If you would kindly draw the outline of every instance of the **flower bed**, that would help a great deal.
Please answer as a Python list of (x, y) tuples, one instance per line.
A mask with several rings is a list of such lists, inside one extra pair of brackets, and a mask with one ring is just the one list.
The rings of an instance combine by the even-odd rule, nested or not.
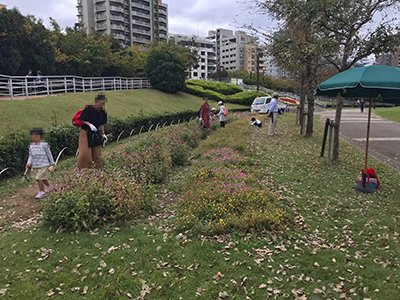
[(229, 232), (233, 230), (240, 231), (246, 231), (255, 230), (259, 231), (271, 229), (282, 223), (285, 218), (285, 211), (279, 207), (275, 195), (265, 190), (257, 184), (257, 180), (242, 163), (247, 161), (238, 152), (231, 148), (218, 148), (204, 154), (193, 169), (185, 192), (179, 204), (176, 222), (177, 227), (182, 230), (190, 230), (207, 234)]

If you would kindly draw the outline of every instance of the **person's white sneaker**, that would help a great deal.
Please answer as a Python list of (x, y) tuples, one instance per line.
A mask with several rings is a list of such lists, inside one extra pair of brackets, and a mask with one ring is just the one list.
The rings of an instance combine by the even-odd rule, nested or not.
[(48, 193), (52, 191), (53, 190), (53, 186), (49, 185), (50, 186), (46, 186), (44, 191), (46, 192), (44, 193)]
[(42, 191), (38, 192), (38, 193), (35, 197), (35, 199), (43, 199), (45, 197), (46, 193), (43, 191)]

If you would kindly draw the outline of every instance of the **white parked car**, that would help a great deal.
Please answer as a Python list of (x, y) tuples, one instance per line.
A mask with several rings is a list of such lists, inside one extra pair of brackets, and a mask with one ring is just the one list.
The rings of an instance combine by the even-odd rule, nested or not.
[[(251, 106), (251, 112), (254, 112), (262, 114), (264, 113), (268, 113), (269, 109), (269, 105), (273, 97), (267, 96), (263, 97), (259, 97), (255, 98)], [(288, 106), (284, 103), (280, 101), (278, 101), (278, 110), (279, 114), (282, 114), (288, 110)]]

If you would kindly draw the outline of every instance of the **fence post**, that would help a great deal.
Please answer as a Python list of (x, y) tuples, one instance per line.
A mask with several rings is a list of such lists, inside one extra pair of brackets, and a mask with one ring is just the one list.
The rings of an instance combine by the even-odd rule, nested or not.
[(28, 81), (27, 77), (26, 79), (25, 77), (25, 88), (26, 98), (28, 98), (29, 94)]
[(14, 97), (13, 92), (13, 83), (11, 77), (9, 80), (9, 90), (11, 99), (13, 99), (13, 95)]
[(120, 88), (118, 89), (122, 90), (122, 79), (120, 78), (119, 82)]
[(334, 123), (332, 122), (330, 122), (329, 130), (328, 145), (328, 158), (330, 162), (332, 158), (332, 144), (333, 136), (332, 131), (333, 133)]
[(91, 77), (90, 82), (90, 90), (92, 93), (93, 90), (93, 85), (92, 84), (93, 82)]
[(67, 90), (67, 80), (65, 76), (64, 78), (64, 85), (65, 93), (66, 95), (68, 91)]
[(50, 94), (49, 84), (49, 80), (47, 76), (46, 78), (46, 88), (47, 96), (51, 95)]
[(127, 78), (126, 80), (126, 90), (130, 89), (129, 88), (129, 82)]
[(102, 90), (105, 91), (105, 81), (103, 77), (102, 80)]
[(76, 84), (75, 77), (73, 77), (72, 81), (73, 79), (73, 92), (76, 93)]
[(82, 76), (82, 89), (84, 93), (86, 89), (85, 88), (85, 80)]
[(116, 85), (115, 78), (113, 78), (113, 90), (116, 90)]
[(140, 89), (144, 88), (143, 87), (143, 82), (141, 81), (143, 81), (141, 77), (140, 79)]
[(327, 138), (328, 136), (328, 132), (330, 125), (330, 120), (331, 119), (327, 118), (325, 123), (325, 127), (324, 132), (322, 146), (321, 153), (321, 157), (325, 157), (324, 156), (326, 145)]

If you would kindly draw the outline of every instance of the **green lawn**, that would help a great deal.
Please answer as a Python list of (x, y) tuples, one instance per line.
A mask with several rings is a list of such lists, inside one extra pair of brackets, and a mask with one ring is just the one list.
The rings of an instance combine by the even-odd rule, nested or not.
[[(28, 130), (33, 127), (39, 127), (48, 128), (56, 124), (70, 123), (74, 113), (86, 104), (91, 104), (96, 93), (78, 93), (65, 95), (24, 100), (4, 100), (0, 101), (0, 135), (21, 130)], [(122, 119), (126, 117), (142, 114), (161, 114), (167, 112), (173, 112), (189, 110), (197, 111), (202, 101), (199, 97), (194, 96), (182, 93), (178, 94), (168, 94), (155, 90), (135, 90), (133, 91), (119, 91), (105, 92), (108, 98), (107, 109), (110, 116)], [(228, 108), (238, 108), (243, 106), (229, 104)], [(217, 107), (216, 102), (210, 101), (211, 106)]]
[(395, 107), (391, 108), (378, 108), (373, 112), (380, 116), (386, 119), (393, 121), (400, 122), (400, 107)]
[[(88, 299), (156, 299), (277, 299), (307, 299), (293, 296), (304, 294), (310, 299), (371, 299), (388, 300), (397, 299), (400, 287), (400, 209), (398, 203), (400, 196), (400, 174), (387, 165), (371, 160), (382, 181), (382, 190), (374, 195), (364, 195), (353, 191), (355, 179), (363, 164), (363, 154), (343, 141), (340, 163), (332, 164), (319, 157), (322, 129), (317, 121), (315, 137), (310, 138), (298, 137), (294, 114), (287, 114), (279, 118), (276, 137), (270, 138), (266, 136), (267, 126), (259, 130), (249, 125), (249, 115), (212, 134), (195, 152), (195, 159), (215, 147), (233, 146), (247, 155), (254, 174), (265, 187), (286, 196), (282, 201), (293, 218), (285, 231), (262, 234), (250, 233), (246, 235), (236, 233), (208, 238), (174, 231), (168, 218), (146, 222), (125, 229), (112, 228), (93, 233), (66, 234), (39, 227), (21, 231), (5, 228), (1, 231), (0, 256), (0, 292), (11, 299), (45, 299), (49, 295), (57, 299), (74, 299), (81, 297)], [(159, 190), (180, 192), (182, 180), (190, 174), (190, 167), (176, 170), (173, 179)]]

